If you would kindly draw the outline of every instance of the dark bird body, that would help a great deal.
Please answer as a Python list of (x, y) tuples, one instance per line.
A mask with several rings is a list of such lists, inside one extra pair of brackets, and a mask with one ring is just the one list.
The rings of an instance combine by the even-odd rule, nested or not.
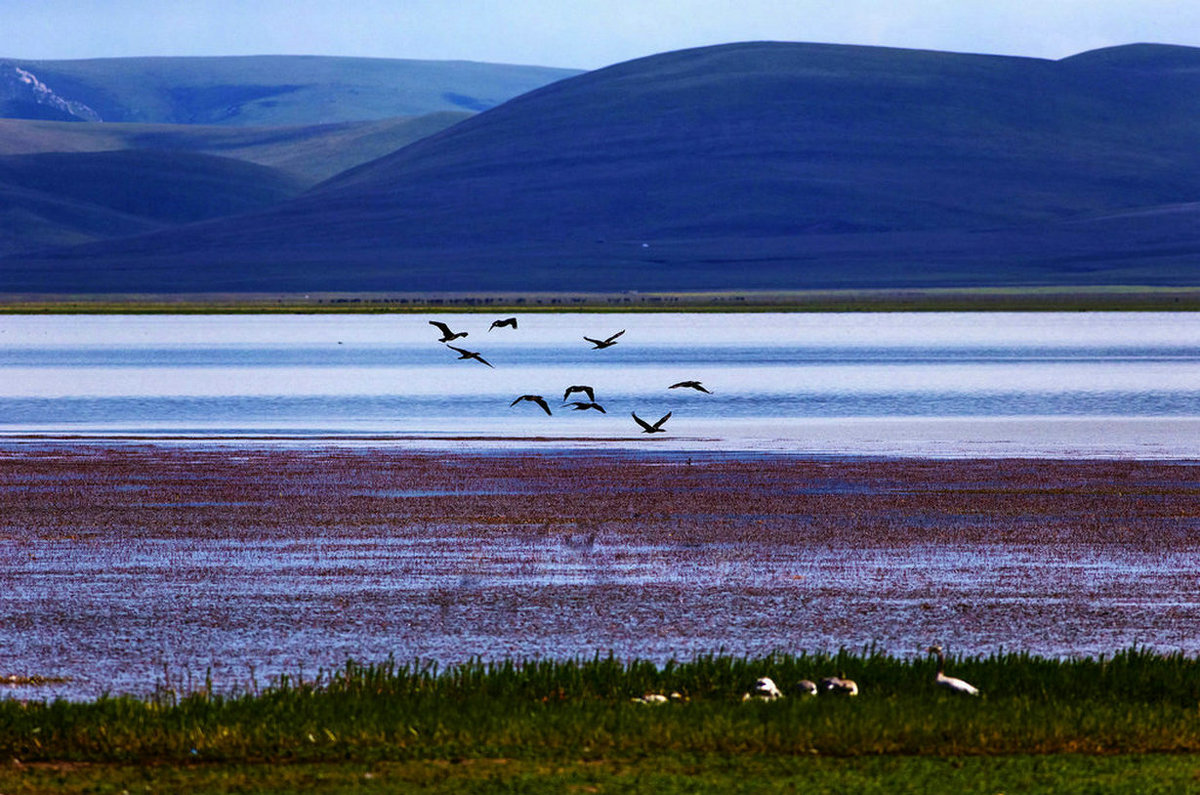
[(564, 403), (564, 406), (568, 405), (572, 406), (574, 410), (578, 411), (591, 409), (596, 410), (602, 413), (606, 413), (605, 409), (600, 404), (593, 402), (574, 401), (569, 403)]
[(690, 380), (676, 383), (667, 388), (669, 389), (686, 388), (690, 388), (708, 394), (713, 394), (702, 385), (700, 381)]
[(449, 328), (447, 324), (437, 321), (429, 321), (429, 324), (435, 326), (442, 332), (442, 336), (439, 340), (440, 342), (447, 343), (459, 338), (468, 336), (468, 332), (454, 332)]
[(547, 414), (552, 416), (552, 413), (547, 403), (541, 395), (536, 395), (526, 394), (517, 398), (510, 404), (510, 408), (519, 402), (523, 401), (527, 401), (535, 403), (541, 407)]
[(637, 416), (636, 413), (630, 412), (633, 418), (643, 429), (643, 433), (660, 433), (666, 431), (661, 427), (672, 415), (671, 411), (653, 424), (648, 423)]
[(626, 330), (622, 330), (603, 340), (598, 340), (584, 336), (583, 338), (587, 341), (593, 344), (593, 349), (601, 349), (609, 347), (616, 344), (617, 338), (624, 334)]
[(486, 360), (477, 352), (473, 352), (447, 344), (447, 347), (459, 353), (459, 359), (473, 359), (494, 369), (494, 366)]
[(589, 401), (594, 401), (595, 399), (593, 388), (591, 386), (583, 385), (571, 385), (565, 391), (563, 397), (563, 401), (566, 402), (571, 394), (579, 392), (587, 395)]
[(515, 330), (517, 327), (517, 317), (510, 317), (510, 318), (493, 321), (489, 327), (488, 332), (496, 328), (510, 327)]

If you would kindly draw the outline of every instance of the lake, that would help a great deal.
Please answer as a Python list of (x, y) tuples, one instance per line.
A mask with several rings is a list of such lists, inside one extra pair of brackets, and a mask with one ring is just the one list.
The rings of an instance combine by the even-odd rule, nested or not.
[[(166, 436), (211, 439), (279, 437), (283, 440), (379, 438), (416, 447), (542, 446), (625, 447), (653, 442), (661, 449), (769, 451), (838, 455), (995, 456), (999, 455), (1200, 458), (1200, 315), (1193, 313), (528, 314), (519, 317), (519, 329), (489, 329), (489, 314), (438, 315), (142, 316), (0, 317), (0, 435)], [(452, 344), (481, 353), (494, 368), (463, 359), (441, 344), (431, 319), (470, 334)], [(606, 413), (560, 406), (567, 385), (590, 384)], [(653, 421), (671, 411), (664, 434), (642, 435), (630, 412)], [(553, 417), (530, 402), (509, 403), (527, 392), (547, 397)], [(596, 351), (582, 337), (605, 338), (624, 329), (615, 346)], [(669, 385), (698, 379), (712, 394)]]
[[(938, 641), (960, 655), (1020, 650), (1052, 656), (1105, 654), (1133, 645), (1198, 654), (1196, 566), (1200, 529), (1200, 314), (931, 314), (532, 314), (519, 317), (519, 328), (490, 330), (487, 315), (0, 317), (0, 675), (64, 677), (54, 684), (8, 686), (8, 697), (88, 699), (106, 692), (149, 692), (165, 675), (199, 684), (210, 669), (221, 689), (357, 660), (439, 660), (590, 656), (597, 652), (662, 661), (712, 652), (746, 654), (868, 646), (905, 656)], [(430, 318), (470, 332), (459, 344), (495, 365), (461, 359), (439, 342)], [(608, 413), (563, 409), (563, 389), (588, 384)], [(670, 412), (662, 434), (642, 434), (630, 412), (653, 421)], [(615, 346), (596, 351), (582, 337), (604, 338), (624, 329)], [(527, 392), (546, 396), (552, 417), (530, 402), (511, 402)], [(713, 394), (669, 385), (699, 379)]]

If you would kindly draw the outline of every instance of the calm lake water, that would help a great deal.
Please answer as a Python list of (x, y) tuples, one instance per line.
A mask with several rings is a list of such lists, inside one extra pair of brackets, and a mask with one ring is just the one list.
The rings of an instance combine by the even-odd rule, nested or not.
[[(0, 435), (119, 435), (228, 437), (379, 437), (414, 446), (563, 445), (613, 448), (654, 442), (658, 449), (777, 451), (822, 454), (912, 455), (941, 457), (1001, 455), (1200, 458), (1200, 315), (1193, 313), (857, 313), (849, 314), (530, 314), (519, 317), (519, 329), (489, 329), (489, 315), (0, 317)], [(431, 318), (470, 334), (452, 343), (482, 354), (495, 368), (464, 360), (440, 343)], [(567, 385), (590, 384), (608, 414), (559, 407)], [(671, 411), (665, 434), (643, 435), (629, 415), (634, 411), (651, 422)], [(546, 396), (555, 416), (547, 417), (534, 403), (509, 403), (527, 392)], [(603, 338), (625, 329), (614, 346), (596, 351), (582, 337)], [(666, 387), (681, 380), (700, 380), (713, 394)]]

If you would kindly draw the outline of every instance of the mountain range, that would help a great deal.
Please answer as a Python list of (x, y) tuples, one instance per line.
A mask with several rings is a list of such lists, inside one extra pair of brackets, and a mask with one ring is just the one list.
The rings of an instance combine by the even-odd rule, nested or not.
[(703, 290), (961, 286), (1194, 285), (1200, 282), (1200, 91), (1200, 50), (1166, 45), (1128, 45), (1052, 60), (837, 45), (751, 42), (667, 53), (553, 81), (310, 186), (276, 185), (279, 197), (248, 195), (258, 206), (128, 237), (0, 260), (0, 292), (162, 293), (177, 292)]

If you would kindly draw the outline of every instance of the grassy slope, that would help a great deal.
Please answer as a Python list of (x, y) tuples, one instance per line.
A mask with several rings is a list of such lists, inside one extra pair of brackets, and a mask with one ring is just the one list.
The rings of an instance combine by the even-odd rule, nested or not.
[(311, 185), (342, 171), (377, 158), (470, 117), (469, 112), (438, 112), (421, 116), (336, 124), (278, 128), (231, 128), (219, 126), (111, 123), (97, 124), (0, 119), (0, 156), (49, 153), (90, 152), (136, 149), (179, 151), (223, 156), (279, 169)]
[(5, 210), (0, 252), (33, 248), (64, 240), (82, 241), (258, 209), (298, 195), (304, 184), (278, 170), (228, 158), (192, 153), (125, 150), (108, 152), (76, 152), (0, 157), (0, 206)]

